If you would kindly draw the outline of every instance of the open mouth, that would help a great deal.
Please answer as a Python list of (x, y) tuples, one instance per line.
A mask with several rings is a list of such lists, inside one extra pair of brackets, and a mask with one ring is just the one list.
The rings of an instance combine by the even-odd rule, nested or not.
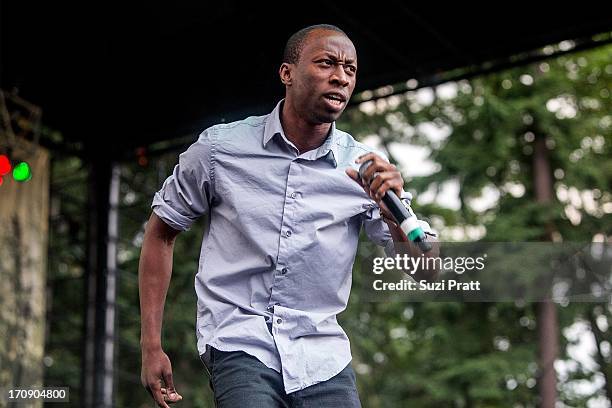
[(345, 99), (341, 96), (337, 94), (327, 94), (323, 96), (332, 106), (339, 107), (345, 102)]

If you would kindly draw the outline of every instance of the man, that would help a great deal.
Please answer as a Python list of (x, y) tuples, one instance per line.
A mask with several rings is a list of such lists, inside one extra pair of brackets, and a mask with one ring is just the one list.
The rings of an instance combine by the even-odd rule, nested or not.
[[(258, 407), (327, 406), (360, 407), (348, 339), (335, 317), (346, 308), (359, 232), (363, 224), (369, 238), (393, 254), (394, 244), (408, 241), (380, 199), (390, 188), (403, 197), (403, 181), (397, 169), (386, 160), (335, 127), (335, 120), (342, 114), (355, 86), (357, 71), (357, 52), (347, 35), (336, 26), (320, 25), (302, 29), (289, 39), (279, 74), (287, 95), (269, 115), (211, 127), (181, 156), (172, 174), (153, 199), (153, 212), (146, 228), (139, 268), (139, 281), (142, 322), (142, 381), (160, 407), (182, 399), (173, 386), (171, 363), (161, 347), (161, 326), (165, 295), (170, 281), (174, 238), (179, 232), (187, 229), (200, 216), (208, 213), (210, 224), (204, 236), (195, 287), (198, 298), (197, 323), (198, 350), (206, 368), (218, 407)], [(373, 161), (361, 181), (355, 168), (368, 159)], [(421, 255), (415, 247), (411, 247), (412, 255)]]

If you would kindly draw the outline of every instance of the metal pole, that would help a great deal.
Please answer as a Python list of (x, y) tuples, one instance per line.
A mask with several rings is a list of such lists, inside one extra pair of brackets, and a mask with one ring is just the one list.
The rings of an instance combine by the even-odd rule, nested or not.
[(83, 406), (87, 408), (109, 408), (113, 406), (114, 394), (114, 344), (115, 338), (116, 262), (118, 227), (118, 211), (120, 168), (118, 164), (100, 156), (93, 159), (90, 169), (88, 192), (89, 201), (88, 258), (86, 286), (86, 303), (82, 388), (83, 388)]

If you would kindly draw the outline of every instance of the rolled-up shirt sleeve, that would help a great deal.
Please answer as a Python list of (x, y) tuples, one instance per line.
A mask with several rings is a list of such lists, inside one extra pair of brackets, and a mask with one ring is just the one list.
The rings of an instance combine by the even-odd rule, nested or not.
[[(396, 253), (394, 243), (388, 226), (380, 214), (380, 210), (378, 206), (374, 206), (365, 213), (364, 222), (364, 227), (366, 234), (371, 241), (384, 248), (385, 254), (389, 257), (395, 257)], [(433, 230), (427, 222), (422, 220), (418, 220), (419, 225), (423, 230), (425, 234), (435, 237), (437, 237), (437, 233)]]
[(393, 256), (394, 252), (394, 244), (387, 223), (382, 219), (379, 207), (373, 203), (372, 207), (365, 212), (363, 222), (365, 232), (369, 240), (376, 244), (383, 247), (387, 256)]
[(189, 229), (196, 219), (209, 212), (213, 191), (214, 170), (213, 165), (211, 132), (208, 128), (199, 137), (186, 151), (180, 154), (178, 162), (175, 166), (172, 173), (164, 182), (160, 190), (155, 193), (151, 207), (154, 212), (169, 226), (180, 231), (185, 231)]

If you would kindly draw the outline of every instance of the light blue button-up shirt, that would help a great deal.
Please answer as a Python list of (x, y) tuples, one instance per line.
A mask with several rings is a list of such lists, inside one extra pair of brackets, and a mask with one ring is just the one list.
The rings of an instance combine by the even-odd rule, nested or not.
[[(154, 197), (152, 205), (153, 211), (170, 226), (178, 230), (187, 230), (198, 217), (208, 213), (210, 224), (204, 235), (195, 283), (197, 298), (197, 336), (199, 353), (208, 356), (209, 345), (223, 351), (242, 350), (282, 374), (286, 394), (329, 379), (339, 373), (351, 360), (349, 339), (337, 322), (336, 315), (346, 309), (351, 286), (352, 270), (362, 224), (370, 239), (392, 255), (394, 246), (387, 225), (381, 218), (377, 205), (345, 171), (357, 157), (373, 150), (332, 125), (328, 137), (319, 148), (302, 153), (285, 136), (280, 122), (281, 100), (271, 114), (207, 128), (179, 158), (179, 162)], [(272, 324), (272, 333), (268, 331), (267, 322)]]

